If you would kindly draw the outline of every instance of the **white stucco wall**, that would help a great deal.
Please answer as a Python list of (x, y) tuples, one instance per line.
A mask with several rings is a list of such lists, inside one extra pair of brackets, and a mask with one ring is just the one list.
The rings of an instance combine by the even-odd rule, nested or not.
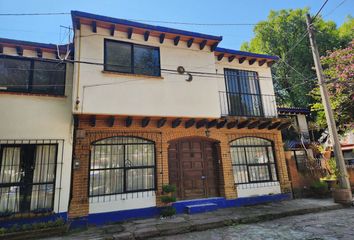
[[(224, 74), (224, 69), (237, 69), (242, 70), (253, 71), (257, 72), (259, 77), (260, 89), (262, 95), (263, 108), (265, 116), (272, 116), (276, 115), (277, 111), (276, 106), (275, 96), (271, 71), (271, 68), (264, 64), (263, 66), (259, 66), (257, 61), (253, 65), (249, 65), (247, 60), (240, 64), (237, 59), (233, 60), (230, 64), (225, 56), (220, 62), (215, 59), (216, 63), (216, 69), (218, 74)], [(225, 80), (223, 77), (218, 77), (218, 91), (226, 92)], [(222, 113), (228, 110), (226, 109), (222, 109)]]
[[(64, 139), (64, 146), (58, 146), (59, 151), (64, 147), (64, 152), (58, 152), (57, 163), (63, 159), (62, 169), (58, 163), (56, 175), (56, 186), (54, 212), (67, 212), (70, 188), (71, 170), (72, 146), (72, 115), (71, 111), (72, 101), (72, 76), (73, 68), (72, 64), (67, 64), (66, 71), (66, 82), (65, 97), (56, 97), (13, 94), (0, 93), (0, 140), (11, 140), (9, 139), (23, 140)], [(11, 49), (5, 49), (7, 53), (16, 53)]]
[(97, 197), (90, 197), (89, 204), (89, 214), (106, 212), (110, 212), (126, 210), (138, 209), (142, 208), (155, 207), (156, 205), (156, 197), (154, 191), (148, 191), (146, 192), (142, 192), (122, 194), (113, 195)]
[(299, 129), (302, 133), (306, 133), (309, 134), (308, 124), (306, 118), (306, 116), (302, 114), (297, 114), (297, 119), (299, 127)]
[[(84, 64), (80, 63), (79, 94), (80, 105), (78, 111), (73, 108), (75, 113), (112, 114), (159, 116), (212, 117), (220, 117), (217, 87), (217, 80), (210, 78), (194, 76), (192, 82), (186, 82), (187, 76), (161, 71), (162, 78), (149, 78), (106, 73), (102, 72), (104, 66)], [(81, 25), (81, 61), (97, 62), (103, 64), (104, 52), (104, 39), (113, 39), (145, 45), (156, 46), (160, 48), (160, 60), (162, 69), (171, 69), (176, 70), (178, 66), (182, 66), (188, 71), (199, 71), (215, 73), (214, 55), (206, 46), (204, 50), (199, 50), (199, 45), (193, 44), (192, 48), (187, 48), (186, 43), (181, 41), (178, 46), (174, 46), (172, 40), (166, 38), (164, 43), (160, 44), (157, 37), (150, 37), (146, 43), (142, 35), (134, 34), (131, 40), (126, 37), (126, 33), (116, 31), (114, 37), (109, 36), (109, 30), (97, 28), (97, 34), (92, 33), (90, 26)], [(78, 82), (78, 64), (75, 64), (74, 89), (75, 93), (73, 97), (76, 101), (76, 86)], [(79, 31), (76, 30), (75, 54), (78, 61), (79, 41)], [(98, 84), (110, 84), (102, 86), (91, 86)]]
[(240, 197), (249, 197), (266, 195), (275, 194), (280, 194), (281, 192), (280, 186), (279, 182), (272, 182), (270, 183), (257, 183), (243, 184), (237, 185), (237, 196)]

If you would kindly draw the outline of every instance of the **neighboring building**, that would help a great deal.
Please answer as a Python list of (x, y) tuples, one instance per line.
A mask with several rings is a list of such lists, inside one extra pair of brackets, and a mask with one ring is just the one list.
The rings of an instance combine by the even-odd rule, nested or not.
[(151, 216), (158, 213), (163, 184), (176, 184), (178, 201), (175, 205), (178, 211), (183, 211), (185, 206), (204, 208), (200, 203), (214, 204), (219, 207), (244, 205), (270, 200), (286, 198), (291, 189), (286, 166), (280, 129), (289, 125), (289, 121), (278, 119), (270, 67), (277, 57), (218, 48), (221, 37), (155, 26), (76, 11), (72, 13), (75, 32), (75, 54), (73, 96), (73, 111), (75, 118), (75, 134), (73, 188), (69, 211), (69, 218), (96, 223), (122, 220), (132, 217)]
[[(187, 206), (202, 211), (209, 208), (248, 205), (262, 202), (289, 198), (291, 190), (284, 153), (281, 129), (289, 127), (290, 121), (278, 117), (270, 67), (278, 57), (225, 49), (217, 47), (222, 37), (150, 25), (81, 12), (72, 11), (74, 30), (74, 46), (61, 46), (0, 39), (2, 53), (0, 60), (0, 103), (1, 197), (0, 204), (3, 222), (8, 220), (10, 214), (28, 213), (36, 217), (44, 212), (48, 215), (60, 215), (77, 224), (96, 224), (157, 215), (162, 204), (160, 200), (163, 185), (172, 184), (177, 187), (175, 208), (182, 213)], [(69, 59), (62, 59), (69, 49)]]
[(40, 216), (46, 219), (52, 219), (63, 216), (66, 220), (69, 200), (73, 135), (71, 107), (72, 103), (72, 88), (73, 64), (59, 62), (57, 49), (63, 58), (70, 46), (60, 46), (21, 41), (0, 38), (0, 173), (0, 227), (9, 225), (16, 220), (33, 216)]

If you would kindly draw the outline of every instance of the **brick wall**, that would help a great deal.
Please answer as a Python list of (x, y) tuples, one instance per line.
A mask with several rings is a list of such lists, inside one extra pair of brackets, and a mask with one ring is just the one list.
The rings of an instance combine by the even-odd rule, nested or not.
[[(168, 122), (162, 127), (157, 129), (157, 119), (153, 119), (147, 127), (141, 127), (141, 120), (137, 121), (133, 120), (132, 126), (126, 127), (123, 119), (114, 121), (113, 126), (107, 126), (107, 119), (103, 117), (96, 119), (94, 127), (88, 116), (80, 116), (76, 130), (76, 136), (74, 150), (74, 157), (80, 161), (80, 167), (73, 170), (72, 189), (72, 196), (69, 208), (69, 217), (72, 218), (87, 216), (89, 207), (88, 199), (89, 169), (89, 161), (90, 147), (91, 143), (100, 139), (116, 136), (132, 136), (141, 137), (155, 142), (156, 150), (156, 163), (157, 185), (156, 199), (158, 205), (160, 204), (158, 195), (162, 192), (162, 186), (168, 183), (169, 179), (168, 172), (168, 150), (169, 142), (179, 138), (197, 136), (206, 138), (205, 128), (203, 127), (198, 129), (194, 126), (186, 129), (183, 124), (175, 128), (170, 127), (172, 123)], [(220, 185), (220, 194), (228, 199), (237, 198), (232, 169), (229, 142), (240, 137), (249, 136), (259, 137), (268, 139), (274, 142), (275, 152), (277, 163), (277, 169), (282, 192), (291, 192), (291, 186), (289, 181), (282, 140), (280, 130), (264, 130), (246, 128), (240, 129), (233, 128), (231, 129), (224, 128), (218, 129), (214, 127), (209, 129), (210, 132), (209, 139), (219, 142), (220, 156), (221, 159), (219, 179)]]

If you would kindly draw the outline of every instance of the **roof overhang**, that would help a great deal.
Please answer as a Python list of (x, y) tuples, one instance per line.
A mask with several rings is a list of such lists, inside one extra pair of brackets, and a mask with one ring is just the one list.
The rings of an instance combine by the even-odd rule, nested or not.
[(60, 45), (51, 44), (34, 42), (18, 40), (12, 39), (0, 38), (0, 44), (1, 54), (4, 46), (5, 47), (15, 48), (19, 51), (24, 49), (29, 50), (36, 51), (37, 53), (44, 52), (48, 52), (56, 54), (59, 49), (60, 54), (66, 54), (68, 49), (72, 50), (73, 46), (72, 44)]
[(213, 51), (215, 50), (218, 44), (222, 40), (222, 36), (216, 36), (194, 32), (159, 26), (151, 25), (138, 22), (131, 21), (123, 19), (115, 18), (93, 14), (79, 11), (71, 11), (72, 18), (73, 24), (76, 28), (76, 29), (80, 29), (80, 24), (91, 25), (93, 33), (97, 31), (97, 27), (109, 29), (112, 36), (114, 35), (114, 31), (119, 31), (126, 32), (130, 39), (132, 34), (139, 34), (144, 36), (146, 42), (150, 36), (158, 37), (160, 39), (160, 43), (163, 43), (164, 39), (172, 39), (177, 46), (179, 41), (186, 41), (189, 48), (193, 43), (199, 44), (201, 50), (206, 46), (210, 46), (210, 50)]
[(301, 114), (308, 115), (310, 114), (310, 110), (308, 108), (292, 107), (279, 107), (277, 108), (278, 114)]
[(236, 59), (238, 60), (240, 64), (241, 64), (247, 60), (251, 66), (253, 64), (258, 61), (258, 65), (261, 66), (265, 64), (270, 67), (273, 63), (280, 59), (276, 56), (267, 55), (263, 54), (258, 54), (250, 52), (241, 51), (217, 47), (215, 50), (215, 56), (217, 57), (218, 61), (221, 61), (224, 57), (228, 59), (229, 63)]

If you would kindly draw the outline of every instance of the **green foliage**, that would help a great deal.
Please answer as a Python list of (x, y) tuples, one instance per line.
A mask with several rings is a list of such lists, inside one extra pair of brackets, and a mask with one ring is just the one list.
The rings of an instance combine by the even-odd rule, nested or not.
[(5, 229), (7, 228), (0, 228), (0, 235), (3, 234), (5, 234), (7, 230)]
[(172, 216), (176, 214), (176, 209), (174, 207), (170, 206), (166, 207), (164, 207), (161, 211), (161, 216), (164, 217), (168, 217)]
[(161, 196), (161, 198), (160, 198), (162, 202), (167, 204), (168, 203), (176, 202), (176, 197), (172, 196), (163, 195), (165, 196)]
[(13, 225), (9, 228), (0, 228), (0, 235), (3, 234), (14, 232), (23, 231), (28, 231), (41, 229), (52, 228), (61, 226), (65, 225), (65, 223), (64, 219), (60, 218), (59, 218), (54, 221), (43, 222), (39, 222), (31, 224), (24, 224), (20, 226), (21, 225), (15, 224)]
[(328, 185), (326, 182), (322, 181), (316, 181), (312, 183), (310, 187), (311, 193), (314, 197), (320, 197), (320, 198), (328, 196), (329, 192)]
[[(354, 121), (354, 103), (353, 105), (354, 95), (354, 38), (350, 43), (348, 47), (332, 51), (328, 51), (326, 56), (321, 58), (321, 62), (324, 67), (324, 72), (328, 80), (327, 87), (330, 97), (330, 103), (334, 113), (336, 124), (341, 132), (345, 132), (349, 128), (346, 126)], [(311, 110), (317, 113), (316, 123), (319, 127), (324, 128), (327, 126), (323, 105), (321, 101), (320, 89), (317, 87), (311, 91), (311, 96), (317, 101), (311, 106)]]
[[(313, 67), (313, 59), (309, 44), (308, 36), (304, 36), (306, 29), (306, 15), (309, 10), (306, 8), (302, 9), (271, 11), (267, 20), (259, 22), (254, 28), (254, 37), (250, 42), (242, 44), (241, 49), (252, 52), (276, 55), (285, 60), (289, 65), (281, 61), (273, 66), (272, 70), (275, 76), (274, 81), (274, 85), (277, 95), (277, 101), (280, 105), (289, 106), (306, 106), (314, 101), (313, 97), (309, 94), (316, 84), (315, 80), (316, 76)], [(336, 24), (332, 21), (324, 21), (319, 15), (314, 23), (316, 31), (317, 44), (321, 55), (325, 54), (327, 50), (332, 50), (344, 46), (345, 40), (342, 39), (353, 33), (353, 31), (348, 31), (348, 25), (352, 24), (352, 18), (348, 17), (348, 23), (346, 23), (338, 30)], [(297, 48), (292, 48), (298, 43)], [(299, 43), (299, 38), (303, 40)]]
[(338, 30), (340, 38), (341, 38), (344, 44), (345, 44), (349, 43), (353, 38), (354, 40), (354, 18), (350, 15), (348, 15), (345, 22), (340, 26)]
[(171, 193), (176, 192), (176, 187), (175, 185), (171, 185), (167, 184), (168, 185), (163, 185), (162, 188), (163, 192), (166, 193)]

